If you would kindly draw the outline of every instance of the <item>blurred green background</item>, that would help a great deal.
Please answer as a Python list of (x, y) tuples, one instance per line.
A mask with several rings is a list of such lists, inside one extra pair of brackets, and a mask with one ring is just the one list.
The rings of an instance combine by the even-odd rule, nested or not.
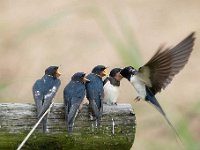
[[(56, 97), (56, 102), (62, 102), (62, 90), (74, 72), (81, 71), (90, 72), (93, 67), (98, 64), (103, 64), (110, 67), (123, 67), (127, 65), (132, 65), (137, 68), (145, 63), (155, 52), (160, 44), (164, 43), (168, 46), (175, 45), (193, 31), (196, 31), (196, 39), (194, 50), (187, 65), (174, 79), (164, 92), (156, 95), (161, 104), (181, 136), (186, 149), (191, 150), (200, 150), (200, 80), (200, 69), (199, 65), (200, 61), (200, 44), (199, 40), (200, 22), (200, 1), (178, 0), (171, 1), (165, 0), (112, 0), (108, 1), (104, 0), (66, 1), (63, 0), (59, 1), (48, 0), (44, 1), (38, 0), (31, 1), (23, 0), (18, 1), (8, 0), (0, 0), (0, 67), (0, 102), (12, 102), (33, 103), (31, 88), (36, 79), (42, 77), (45, 68), (50, 65), (61, 65), (60, 69), (63, 74), (61, 78), (62, 85)], [(136, 113), (137, 119), (137, 129), (136, 138), (132, 149), (137, 150), (168, 150), (170, 149), (177, 150), (181, 149), (172, 131), (162, 117), (153, 108), (143, 101), (136, 103), (132, 100), (136, 97), (136, 93), (132, 86), (124, 79), (121, 85), (119, 103), (131, 103)]]

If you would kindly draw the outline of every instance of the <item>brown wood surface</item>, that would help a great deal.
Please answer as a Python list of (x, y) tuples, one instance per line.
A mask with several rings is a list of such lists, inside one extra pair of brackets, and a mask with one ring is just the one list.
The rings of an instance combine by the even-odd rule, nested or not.
[[(0, 131), (4, 131), (11, 133), (15, 133), (22, 132), (28, 130), (30, 130), (36, 122), (37, 120), (36, 113), (36, 109), (34, 104), (11, 103), (0, 103)], [(134, 127), (135, 129), (135, 115), (133, 111), (132, 106), (129, 104), (120, 104), (116, 105), (104, 105), (103, 114), (103, 116), (101, 122), (101, 128), (106, 130), (106, 132), (108, 132), (112, 133), (113, 124), (112, 119), (113, 118), (115, 125), (113, 128), (123, 130), (121, 131), (131, 134)], [(57, 103), (56, 103), (51, 110), (51, 111), (48, 117), (48, 128), (51, 134), (52, 133), (66, 132), (66, 127), (64, 117), (65, 119), (64, 113), (64, 109), (63, 104)], [(88, 115), (88, 106), (84, 104), (78, 115), (75, 121), (74, 128), (74, 133), (78, 133), (83, 131), (90, 132), (95, 128), (95, 121), (90, 121)], [(40, 126), (39, 126), (37, 130), (40, 130)]]

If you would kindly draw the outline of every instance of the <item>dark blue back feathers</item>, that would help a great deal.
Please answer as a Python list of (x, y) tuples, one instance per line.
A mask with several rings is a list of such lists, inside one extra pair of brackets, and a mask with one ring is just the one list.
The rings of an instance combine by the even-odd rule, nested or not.
[[(34, 95), (34, 99), (35, 97), (35, 92), (38, 91), (40, 92), (40, 97), (43, 98), (45, 97), (45, 95), (53, 93), (57, 92), (58, 88), (59, 88), (61, 83), (60, 81), (61, 80), (48, 75), (44, 75), (41, 79), (37, 80), (33, 86), (32, 90)], [(53, 98), (55, 95), (56, 94), (52, 94), (51, 100), (52, 98), (53, 100)], [(49, 90), (53, 88), (54, 86), (54, 90)]]
[(147, 91), (146, 98), (145, 97), (146, 101), (148, 101), (155, 106), (158, 111), (163, 115), (166, 116), (166, 115), (162, 108), (157, 100), (154, 95), (146, 85), (146, 93)]
[(85, 94), (85, 85), (82, 83), (78, 81), (70, 81), (67, 85), (64, 90), (64, 101), (65, 105), (68, 105), (69, 109), (74, 103), (78, 103), (80, 104), (84, 98)]
[(90, 73), (87, 77), (88, 80), (89, 78), (90, 82), (86, 84), (86, 95), (89, 101), (92, 100), (94, 100), (95, 101), (98, 108), (102, 107), (101, 104), (101, 102), (103, 98), (104, 93), (103, 86), (103, 82), (101, 78), (102, 77), (97, 76), (96, 74)]

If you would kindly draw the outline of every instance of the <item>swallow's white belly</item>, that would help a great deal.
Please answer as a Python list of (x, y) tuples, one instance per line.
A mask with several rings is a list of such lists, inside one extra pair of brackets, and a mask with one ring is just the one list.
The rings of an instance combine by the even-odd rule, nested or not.
[(110, 84), (110, 81), (108, 81), (104, 86), (104, 97), (103, 101), (108, 104), (112, 104), (116, 103), (119, 95), (119, 87), (118, 86), (114, 86)]
[(132, 75), (130, 79), (131, 84), (133, 85), (139, 95), (142, 99), (145, 99), (146, 95), (146, 91), (144, 82), (141, 81), (137, 76), (133, 75)]

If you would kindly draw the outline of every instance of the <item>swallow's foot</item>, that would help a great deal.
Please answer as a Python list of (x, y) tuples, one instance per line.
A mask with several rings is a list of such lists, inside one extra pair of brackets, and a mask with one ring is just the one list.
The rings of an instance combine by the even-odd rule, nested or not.
[(103, 101), (103, 104), (107, 104), (107, 102), (105, 101)]
[(110, 106), (112, 104), (108, 102), (106, 102), (102, 103)]
[(112, 102), (111, 105), (117, 105), (117, 102)]
[(138, 96), (133, 100), (136, 102), (140, 101), (142, 98), (139, 96)]
[(110, 106), (115, 105), (117, 105), (117, 102), (106, 102), (108, 103), (104, 103)]

